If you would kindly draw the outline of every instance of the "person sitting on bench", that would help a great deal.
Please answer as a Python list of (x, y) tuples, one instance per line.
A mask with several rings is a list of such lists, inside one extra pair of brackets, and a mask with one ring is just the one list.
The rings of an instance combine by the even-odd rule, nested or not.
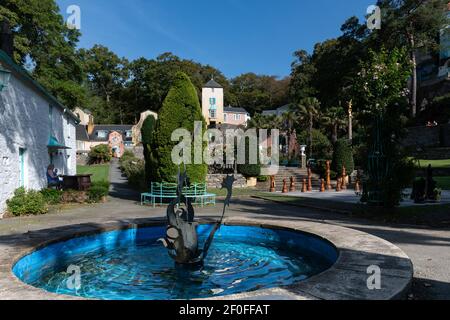
[(60, 189), (62, 188), (62, 183), (57, 174), (57, 170), (53, 164), (50, 164), (47, 169), (47, 173), (46, 173), (48, 185), (49, 188), (53, 188)]

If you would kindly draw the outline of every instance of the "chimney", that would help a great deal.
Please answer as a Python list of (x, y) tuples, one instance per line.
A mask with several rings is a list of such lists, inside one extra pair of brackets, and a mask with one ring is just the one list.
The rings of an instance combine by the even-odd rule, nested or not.
[(14, 48), (14, 43), (13, 45), (14, 40), (12, 32), (9, 23), (6, 19), (1, 22), (0, 23), (0, 50), (4, 51), (4, 52), (12, 58), (13, 58)]
[(94, 119), (92, 115), (89, 115), (89, 121), (87, 125), (87, 131), (89, 135), (92, 135), (94, 131), (95, 126), (94, 121)]

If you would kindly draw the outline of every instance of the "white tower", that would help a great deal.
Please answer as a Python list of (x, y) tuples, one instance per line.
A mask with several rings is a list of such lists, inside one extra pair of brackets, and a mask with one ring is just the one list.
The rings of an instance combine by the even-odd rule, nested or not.
[(208, 126), (213, 126), (221, 124), (224, 122), (224, 96), (223, 87), (215, 81), (212, 78), (208, 83), (203, 86), (202, 91), (202, 112)]

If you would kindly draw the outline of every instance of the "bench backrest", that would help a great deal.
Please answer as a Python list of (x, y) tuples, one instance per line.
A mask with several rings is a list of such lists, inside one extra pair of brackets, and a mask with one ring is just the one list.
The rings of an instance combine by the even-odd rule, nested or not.
[(160, 183), (156, 182), (151, 184), (151, 194), (157, 196), (177, 196), (177, 184), (173, 183)]
[[(162, 182), (164, 183), (153, 182), (155, 183), (151, 183), (151, 194), (157, 196), (172, 196), (177, 197), (177, 183), (168, 183)], [(187, 196), (197, 196), (206, 195), (207, 191), (206, 183), (195, 183), (188, 187), (183, 187), (183, 194)]]

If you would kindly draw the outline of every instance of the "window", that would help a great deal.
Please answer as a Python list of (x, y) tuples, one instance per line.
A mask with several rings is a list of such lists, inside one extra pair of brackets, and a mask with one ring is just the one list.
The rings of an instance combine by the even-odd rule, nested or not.
[(51, 105), (49, 105), (49, 122), (50, 134), (52, 134), (53, 130), (53, 106)]
[(224, 120), (226, 123), (227, 119), (227, 114), (224, 114)]
[(97, 136), (100, 138), (106, 138), (107, 136), (107, 132), (103, 130), (99, 131), (97, 131)]
[(216, 104), (216, 98), (211, 98), (209, 99), (210, 103), (211, 106), (215, 106)]
[(214, 109), (210, 109), (209, 114), (210, 112), (210, 118), (216, 118), (216, 110)]
[(241, 120), (241, 115), (239, 114), (237, 114), (237, 119), (238, 121)]
[(236, 114), (234, 114), (234, 120), (237, 121), (238, 119), (238, 115)]
[(132, 136), (132, 131), (126, 131), (126, 136), (127, 138), (131, 138)]

